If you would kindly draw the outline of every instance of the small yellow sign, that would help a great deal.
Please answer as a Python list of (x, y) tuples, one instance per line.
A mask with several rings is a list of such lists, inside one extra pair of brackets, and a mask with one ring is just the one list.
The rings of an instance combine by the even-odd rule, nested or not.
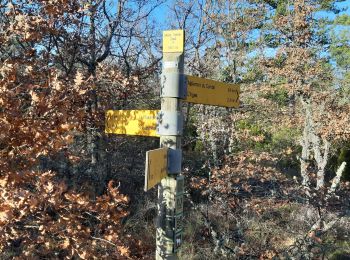
[(156, 131), (157, 123), (157, 115), (160, 110), (107, 110), (106, 114), (105, 133), (120, 134), (125, 135), (129, 135), (150, 136), (159, 137)]
[(184, 51), (184, 30), (169, 30), (167, 31), (163, 31), (163, 52), (166, 53), (183, 53)]
[(240, 89), (239, 85), (235, 84), (231, 84), (225, 83), (203, 78), (192, 76), (186, 76), (187, 82), (187, 96), (185, 101), (192, 103), (212, 105), (218, 106), (239, 108), (239, 95)]
[(168, 162), (167, 160), (168, 148), (161, 148), (157, 149), (146, 152), (146, 159), (145, 180), (145, 185), (144, 190), (146, 191), (150, 189), (160, 182), (161, 180), (167, 176), (167, 168)]

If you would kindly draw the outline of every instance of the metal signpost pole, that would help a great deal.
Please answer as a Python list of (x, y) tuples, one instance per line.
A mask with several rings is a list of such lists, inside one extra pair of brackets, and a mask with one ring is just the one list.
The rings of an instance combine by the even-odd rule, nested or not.
[(161, 109), (158, 120), (159, 125), (158, 132), (160, 136), (160, 147), (168, 147), (168, 176), (162, 180), (158, 188), (158, 213), (156, 243), (156, 259), (177, 259), (177, 250), (182, 242), (183, 202), (184, 190), (184, 179), (181, 175), (181, 164), (182, 158), (181, 143), (183, 127), (182, 100), (185, 96), (184, 73), (184, 30), (163, 31), (163, 64), (161, 80)]
[[(183, 132), (183, 124), (182, 101), (194, 103), (239, 108), (240, 85), (225, 83), (193, 76), (184, 76), (184, 30), (179, 30), (163, 31), (163, 65), (161, 79), (161, 109), (157, 115), (158, 110), (112, 110), (106, 111), (106, 133), (147, 136), (160, 136), (160, 148), (146, 152), (145, 183), (145, 192), (159, 183), (158, 190), (158, 214), (156, 240), (156, 260), (177, 259), (177, 251), (182, 243), (183, 221), (184, 178), (181, 174), (182, 159), (181, 140)], [(155, 127), (158, 122), (157, 133)]]

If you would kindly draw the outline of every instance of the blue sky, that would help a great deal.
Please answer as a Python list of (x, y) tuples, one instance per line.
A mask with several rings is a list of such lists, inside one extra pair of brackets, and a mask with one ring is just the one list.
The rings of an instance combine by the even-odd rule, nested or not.
[[(168, 21), (171, 11), (170, 7), (174, 4), (174, 0), (168, 0), (160, 6), (154, 11), (153, 16), (155, 20), (159, 26), (159, 30), (163, 30), (170, 29), (169, 26), (169, 21)], [(336, 4), (337, 8), (345, 9), (339, 14), (349, 14), (350, 16), (350, 0), (347, 0)], [(317, 19), (318, 18), (327, 18), (331, 20), (333, 20), (336, 16), (333, 12), (329, 12), (321, 11), (316, 14)], [(266, 50), (266, 54), (271, 55), (275, 53), (274, 49), (269, 48)], [(336, 28), (338, 27), (335, 27), (335, 31), (342, 29), (340, 28), (342, 27)]]
[[(162, 29), (166, 29), (167, 23), (167, 18), (168, 18), (171, 11), (169, 6), (172, 6), (174, 2), (173, 0), (168, 0), (160, 6), (154, 11), (153, 16), (156, 21), (163, 27), (165, 27)], [(347, 9), (341, 13), (349, 14), (350, 16), (350, 0), (347, 0), (336, 4), (337, 7)], [(320, 12), (319, 11), (318, 16), (319, 17), (334, 19), (335, 15), (331, 12)]]
[[(341, 14), (349, 14), (350, 16), (350, 0), (346, 0), (346, 1), (339, 3), (336, 4), (336, 6), (340, 8), (345, 9)], [(318, 16), (324, 18), (334, 19), (335, 18), (335, 14), (331, 12), (319, 12)]]

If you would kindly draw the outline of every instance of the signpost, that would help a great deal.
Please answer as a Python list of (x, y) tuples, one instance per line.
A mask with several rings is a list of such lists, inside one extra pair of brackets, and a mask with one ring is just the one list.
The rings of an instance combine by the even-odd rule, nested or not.
[(181, 146), (181, 139), (183, 127), (182, 100), (185, 96), (183, 76), (184, 70), (184, 30), (163, 31), (163, 62), (161, 88), (161, 112), (162, 116), (159, 123), (160, 147), (168, 147), (170, 155), (168, 161), (171, 165), (172, 169), (168, 172), (168, 176), (162, 180), (158, 187), (158, 214), (156, 240), (156, 259), (177, 259), (176, 253), (179, 247), (182, 243), (182, 225), (178, 225), (182, 220), (183, 214), (184, 178), (181, 174), (182, 155)]
[(166, 148), (161, 148), (159, 149), (153, 150), (146, 152), (145, 185), (145, 186), (144, 190), (147, 191), (153, 187), (157, 184), (164, 178), (167, 176), (168, 169), (168, 149)]
[(150, 136), (159, 137), (156, 131), (157, 121), (157, 115), (160, 110), (107, 110), (106, 113), (106, 120), (105, 133), (121, 134), (128, 135)]
[(156, 260), (177, 259), (177, 252), (182, 243), (183, 221), (184, 181), (184, 177), (181, 173), (182, 163), (182, 156), (181, 143), (183, 128), (182, 100), (193, 103), (239, 108), (239, 85), (223, 83), (208, 79), (184, 75), (184, 42), (185, 36), (183, 30), (163, 31), (163, 64), (161, 80), (161, 110), (110, 110), (106, 112), (106, 133), (132, 135), (151, 136), (160, 137), (160, 148), (146, 152), (145, 181), (145, 192), (158, 184), (158, 212), (156, 240)]
[(170, 30), (168, 31), (163, 31), (163, 53), (183, 53), (184, 51), (184, 31), (182, 30)]
[(239, 85), (225, 83), (203, 78), (192, 76), (186, 76), (187, 88), (187, 96), (185, 101), (193, 103), (202, 104), (221, 106), (228, 107), (239, 107)]

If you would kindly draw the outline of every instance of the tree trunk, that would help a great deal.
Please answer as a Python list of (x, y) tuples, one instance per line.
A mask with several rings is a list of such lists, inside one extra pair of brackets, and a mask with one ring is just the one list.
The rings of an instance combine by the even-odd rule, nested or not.
[(338, 168), (336, 172), (336, 175), (331, 182), (332, 183), (331, 186), (328, 191), (328, 195), (333, 195), (336, 189), (339, 185), (341, 178), (346, 166), (346, 162), (342, 162), (342, 163)]
[(317, 173), (317, 182), (316, 189), (319, 189), (324, 188), (325, 168), (327, 164), (328, 161), (330, 144), (327, 140), (323, 140), (324, 145), (323, 152), (323, 154), (321, 150), (320, 138), (317, 135), (313, 134), (313, 138), (312, 139), (313, 145), (314, 155), (317, 165), (318, 170)]
[(302, 181), (302, 185), (307, 188), (310, 188), (310, 182), (308, 170), (310, 158), (311, 143), (310, 142), (311, 120), (311, 107), (308, 101), (301, 99), (304, 108), (305, 116), (303, 135), (301, 142), (302, 150), (302, 154), (300, 160), (301, 173)]

